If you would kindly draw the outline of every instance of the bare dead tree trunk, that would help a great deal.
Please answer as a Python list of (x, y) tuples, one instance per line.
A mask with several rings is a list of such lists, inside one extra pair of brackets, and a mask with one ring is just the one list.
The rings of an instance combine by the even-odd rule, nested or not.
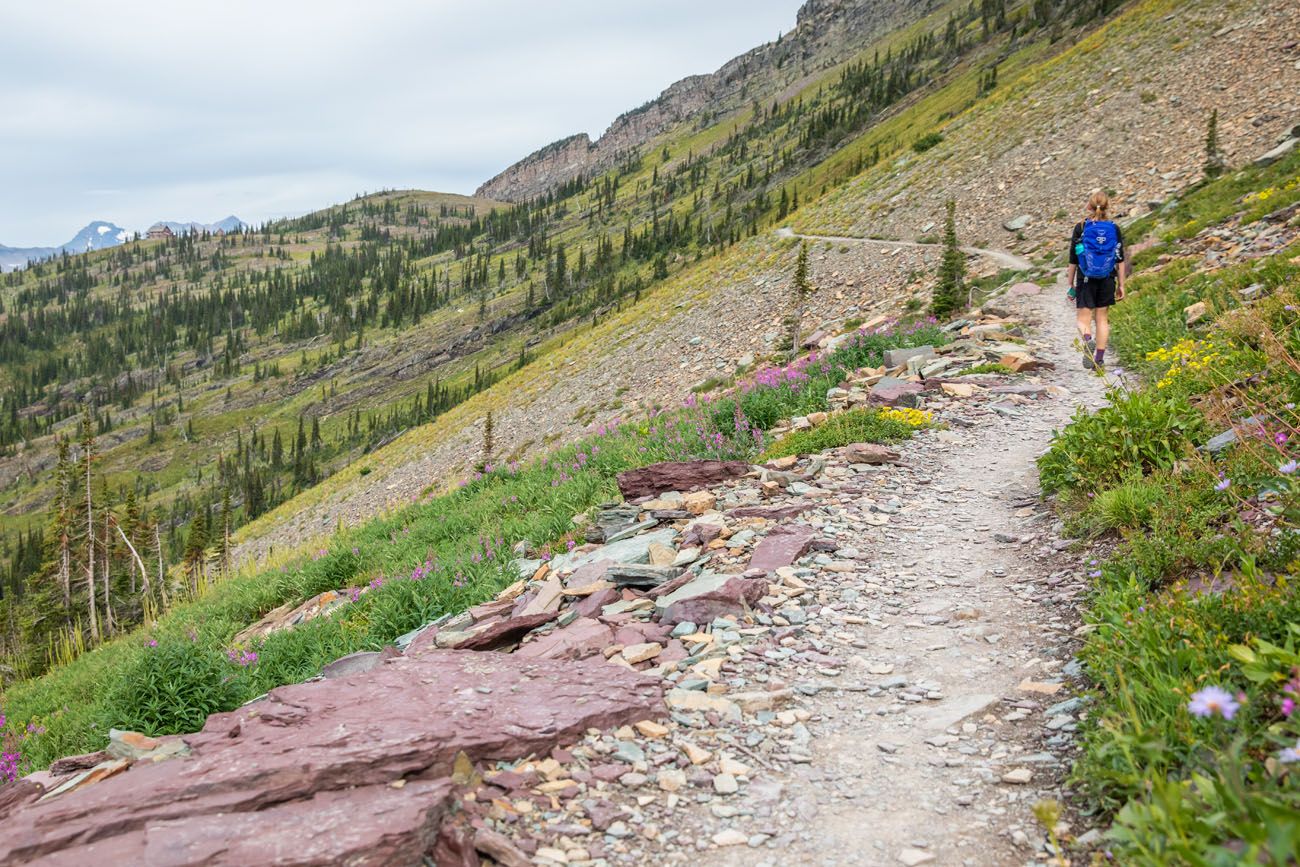
[[(141, 580), (141, 586), (140, 590), (141, 594), (146, 595), (150, 592), (150, 582), (147, 570), (143, 561), (140, 555), (135, 547), (117, 522), (115, 521), (114, 526), (130, 552), (138, 568)], [(133, 571), (132, 576), (132, 593), (135, 594), (135, 580)]]
[(103, 556), (104, 565), (103, 570), (103, 632), (106, 639), (112, 634), (114, 623), (111, 605), (111, 558), (110, 543), (111, 539), (109, 523), (111, 518), (107, 508), (104, 523)]
[(91, 447), (87, 445), (85, 457), (86, 467), (85, 479), (86, 491), (87, 521), (87, 547), (88, 551), (86, 572), (88, 591), (89, 622), (92, 641), (98, 641), (100, 634), (98, 623), (95, 596), (96, 587), (95, 578), (95, 544), (96, 540), (93, 522), (93, 505), (91, 483)]
[(62, 585), (65, 613), (71, 610), (70, 574), (71, 568), (70, 537), (66, 521), (67, 514), (65, 510), (65, 519), (60, 521), (62, 525), (60, 529), (60, 560), (59, 575)]
[(155, 521), (154, 530), (154, 540), (157, 563), (158, 577), (162, 604), (164, 611), (168, 606), (168, 598), (167, 593), (163, 558), (159, 525)]

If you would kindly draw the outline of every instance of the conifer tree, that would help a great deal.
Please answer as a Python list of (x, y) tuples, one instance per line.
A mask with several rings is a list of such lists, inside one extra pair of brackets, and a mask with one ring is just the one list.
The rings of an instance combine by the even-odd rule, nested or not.
[(791, 286), (791, 307), (789, 315), (790, 341), (790, 350), (791, 358), (797, 357), (800, 349), (800, 332), (802, 320), (804, 318), (807, 299), (815, 290), (808, 277), (808, 245), (806, 241), (801, 243)]
[(1212, 112), (1208, 120), (1205, 147), (1206, 161), (1204, 167), (1204, 173), (1206, 177), (1211, 179), (1219, 177), (1226, 170), (1226, 161), (1219, 144), (1218, 137), (1218, 113), (1216, 107)]
[(947, 211), (945, 223), (943, 252), (938, 274), (938, 279), (932, 295), (931, 311), (938, 319), (946, 318), (962, 306), (962, 297), (966, 267), (965, 254), (961, 251), (957, 237), (955, 224), (956, 200), (949, 200), (946, 207)]

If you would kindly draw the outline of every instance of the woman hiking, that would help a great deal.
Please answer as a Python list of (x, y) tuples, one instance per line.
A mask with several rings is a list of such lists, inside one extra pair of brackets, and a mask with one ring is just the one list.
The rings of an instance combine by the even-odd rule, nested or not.
[(1084, 221), (1074, 226), (1070, 243), (1068, 277), (1070, 296), (1075, 299), (1077, 327), (1084, 346), (1083, 366), (1090, 370), (1102, 370), (1109, 336), (1108, 308), (1124, 298), (1125, 288), (1124, 247), (1121, 233), (1117, 225), (1109, 219), (1110, 201), (1106, 192), (1098, 191), (1092, 194), (1087, 204), (1087, 215)]

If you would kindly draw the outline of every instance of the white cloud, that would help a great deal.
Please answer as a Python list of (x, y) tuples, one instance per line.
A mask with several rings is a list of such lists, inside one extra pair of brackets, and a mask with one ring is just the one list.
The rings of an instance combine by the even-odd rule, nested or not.
[(0, 102), (7, 120), (0, 145), (0, 244), (57, 244), (94, 217), (139, 229), (160, 218), (209, 220), (233, 212), (252, 222), (321, 207), (366, 189), (409, 186), (465, 192), (537, 147), (576, 131), (598, 135), (616, 115), (649, 99), (683, 75), (705, 72), (792, 27), (799, 0), (663, 0), (651, 5), (578, 0), (541, 4), (528, 0), (377, 0), (364, 4), (343, 0), (241, 0), (160, 7), (156, 3), (14, 0), (0, 8), (6, 47), (0, 54)]

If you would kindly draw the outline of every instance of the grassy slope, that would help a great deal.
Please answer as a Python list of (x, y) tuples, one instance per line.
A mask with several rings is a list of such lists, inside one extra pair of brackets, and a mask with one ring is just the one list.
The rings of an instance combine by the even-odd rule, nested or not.
[[(1206, 227), (1255, 223), (1262, 215), (1300, 199), (1300, 154), (1270, 168), (1241, 170), (1183, 196), (1175, 206), (1133, 228), (1158, 244), (1139, 259), (1131, 297), (1115, 311), (1115, 345), (1127, 365), (1145, 378), (1136, 391), (1116, 391), (1110, 409), (1079, 418), (1059, 436), (1040, 464), (1045, 487), (1062, 492), (1065, 516), (1077, 533), (1111, 539), (1114, 553), (1085, 567), (1094, 581), (1087, 617), (1092, 629), (1081, 655), (1097, 685), (1096, 702), (1086, 715), (1084, 751), (1074, 777), (1096, 807), (1117, 816), (1111, 842), (1121, 863), (1140, 865), (1283, 863), (1300, 848), (1300, 780), (1283, 752), (1300, 739), (1300, 717), (1286, 702), (1300, 700), (1300, 584), (1296, 584), (1300, 491), (1294, 480), (1300, 386), (1300, 240), (1262, 259), (1208, 269), (1199, 253), (1183, 254), (1180, 242)], [(1193, 714), (1193, 697), (1206, 688), (1222, 688), (1241, 705), (1231, 716)], [(1235, 424), (1244, 442), (1216, 459), (1191, 450), (1191, 446)], [(1188, 327), (1182, 310), (1198, 300), (1209, 303), (1212, 317)], [(1251, 415), (1264, 420), (1258, 429), (1241, 421)]]

